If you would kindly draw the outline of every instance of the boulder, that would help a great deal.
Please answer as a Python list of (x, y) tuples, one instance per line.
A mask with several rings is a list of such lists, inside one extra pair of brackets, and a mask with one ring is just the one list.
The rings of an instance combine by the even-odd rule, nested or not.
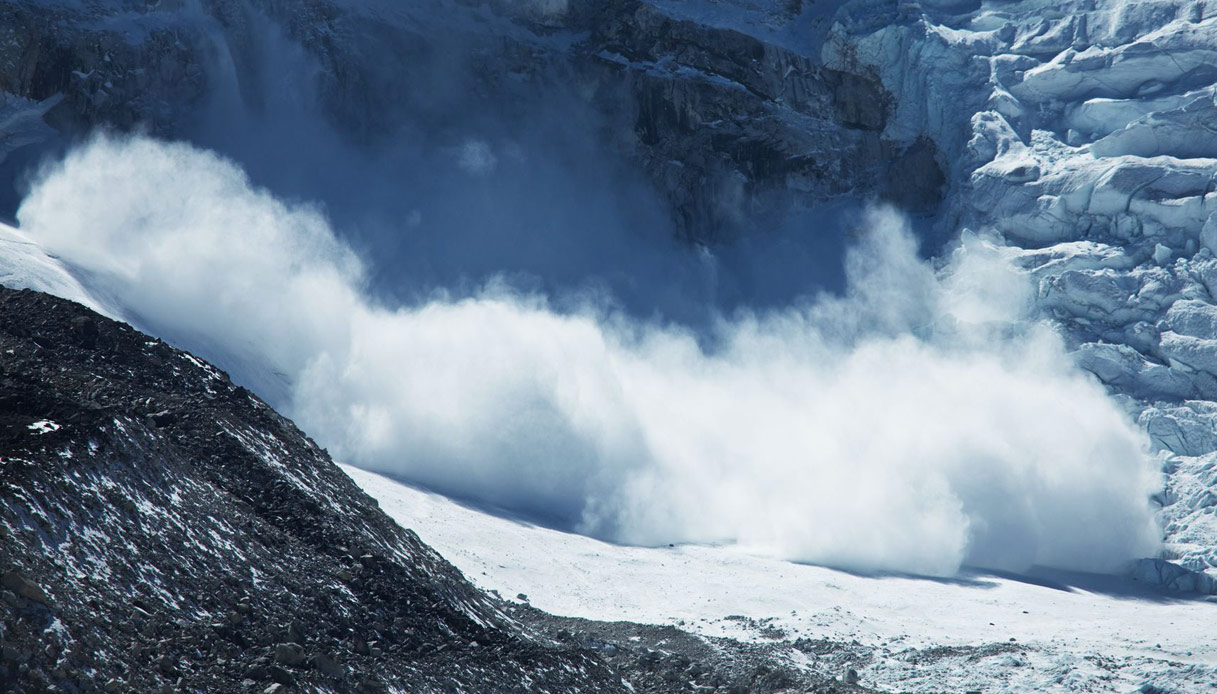
[(37, 584), (27, 578), (21, 573), (14, 569), (10, 569), (3, 574), (2, 582), (3, 586), (20, 596), (36, 603), (45, 604), (49, 603), (49, 598), (45, 591)]

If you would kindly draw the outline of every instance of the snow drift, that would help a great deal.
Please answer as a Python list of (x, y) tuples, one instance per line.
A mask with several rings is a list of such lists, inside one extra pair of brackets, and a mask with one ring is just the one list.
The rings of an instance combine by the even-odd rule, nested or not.
[(913, 238), (895, 212), (871, 212), (846, 260), (847, 290), (776, 310), (723, 317), (706, 333), (627, 317), (599, 299), (552, 301), (493, 281), (471, 296), (438, 295), (414, 306), (386, 306), (367, 297), (365, 264), (336, 238), (320, 210), (274, 199), (227, 159), (185, 145), (102, 137), (42, 173), (18, 212), (20, 227), (66, 263), (103, 303), (150, 331), (215, 360), (284, 409), (340, 459), (581, 532), (628, 543), (731, 542), (786, 558), (847, 568), (949, 575), (965, 564), (1014, 570), (1036, 565), (1109, 572), (1157, 550), (1160, 536), (1148, 498), (1161, 483), (1147, 457), (1143, 436), (1096, 382), (1074, 367), (1053, 329), (1031, 318), (1031, 284), (1005, 262), (1003, 248), (969, 234), (938, 269), (918, 259)]

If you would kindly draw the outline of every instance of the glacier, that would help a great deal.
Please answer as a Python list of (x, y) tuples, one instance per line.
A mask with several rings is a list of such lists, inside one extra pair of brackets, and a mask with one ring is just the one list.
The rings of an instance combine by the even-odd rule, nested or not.
[(486, 514), (443, 497), (352, 466), (342, 468), (398, 522), (412, 528), (482, 588), (536, 609), (589, 619), (675, 625), (709, 639), (728, 638), (761, 648), (777, 646), (798, 666), (837, 679), (850, 668), (858, 671), (862, 685), (885, 691), (931, 692), (980, 690), (998, 692), (1143, 691), (1205, 692), (1212, 685), (1215, 637), (1205, 618), (1211, 604), (1165, 599), (1153, 590), (1121, 584), (1119, 578), (1045, 571), (1031, 577), (967, 571), (953, 580), (933, 581), (902, 575), (862, 575), (756, 556), (734, 548), (687, 545), (654, 548), (622, 546)]

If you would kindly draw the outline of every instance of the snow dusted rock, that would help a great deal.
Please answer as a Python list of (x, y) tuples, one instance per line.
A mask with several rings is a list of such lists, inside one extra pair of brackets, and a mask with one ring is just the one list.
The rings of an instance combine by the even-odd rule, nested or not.
[[(83, 691), (275, 691), (558, 692), (565, 694), (640, 691), (810, 691), (827, 684), (829, 678), (790, 668), (779, 654), (762, 654), (738, 644), (712, 644), (669, 627), (644, 649), (630, 640), (630, 625), (582, 623), (580, 631), (605, 631), (593, 645), (587, 637), (561, 639), (549, 634), (558, 617), (522, 612), (479, 590), (412, 532), (398, 525), (294, 425), (207, 363), (73, 303), (41, 293), (0, 288), (0, 644), (0, 692)], [(688, 644), (687, 656), (661, 655), (648, 646), (676, 639)]]
[[(271, 680), (323, 688), (382, 687), (387, 680), (416, 691), (626, 691), (622, 681), (589, 652), (532, 639), (415, 535), (396, 526), (301, 432), (207, 364), (67, 301), (32, 292), (0, 289), (0, 528), (4, 602), (0, 603), (0, 691), (179, 689), (238, 692), (247, 677), (265, 687)], [(340, 651), (353, 672), (307, 667), (314, 653)], [(376, 640), (381, 658), (350, 651), (355, 639)], [(75, 319), (94, 321), (97, 331), (94, 343), (81, 342)], [(177, 418), (159, 427), (147, 415), (167, 409)], [(289, 627), (290, 644), (278, 631), (306, 614), (307, 624)], [(30, 421), (54, 422), (40, 433), (29, 428)], [(351, 570), (351, 581), (336, 578), (342, 569)]]
[(0, 581), (4, 587), (20, 597), (41, 605), (45, 605), (51, 601), (42, 588), (15, 569), (10, 569), (4, 573), (3, 577)]
[[(632, 121), (645, 167), (676, 202), (687, 230), (704, 240), (739, 232), (753, 213), (769, 208), (780, 209), (797, 199), (819, 201), (864, 189), (883, 189), (879, 162), (901, 153), (878, 137), (886, 118), (887, 96), (870, 78), (825, 69), (814, 57), (753, 35), (706, 24), (642, 2), (614, 2), (593, 23), (586, 50), (603, 66), (595, 71), (604, 89), (612, 89), (604, 80), (625, 80), (637, 103), (636, 113), (625, 114)], [(923, 208), (937, 203), (936, 190), (910, 196), (910, 203)]]
[(20, 142), (0, 139), (0, 146), (10, 150), (46, 137), (49, 133), (31, 117), (38, 118), (59, 129), (72, 130), (94, 123), (108, 123), (121, 128), (142, 124), (158, 131), (195, 103), (207, 87), (201, 43), (189, 40), (200, 33), (196, 14), (186, 8), (175, 12), (149, 12), (146, 4), (115, 0), (102, 0), (96, 3), (42, 2), (5, 2), (0, 9), (0, 104), (24, 104), (22, 117), (28, 123)]

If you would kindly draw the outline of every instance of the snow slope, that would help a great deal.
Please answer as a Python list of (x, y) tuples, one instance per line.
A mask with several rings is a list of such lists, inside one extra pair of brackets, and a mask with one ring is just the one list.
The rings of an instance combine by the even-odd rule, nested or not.
[[(852, 663), (866, 685), (910, 691), (1127, 691), (1149, 684), (1171, 691), (1210, 691), (1217, 678), (1217, 603), (1158, 593), (1125, 579), (1065, 574), (1027, 578), (974, 574), (947, 581), (898, 576), (865, 576), (748, 555), (728, 547), (683, 546), (663, 548), (623, 547), (486, 514), (447, 499), (353, 467), (342, 468), (399, 523), (414, 530), (481, 587), (509, 597), (521, 595), (535, 607), (558, 615), (676, 625), (704, 636), (725, 636), (788, 648), (795, 663), (836, 676)], [(817, 639), (844, 643), (847, 653), (816, 652)]]
[(0, 285), (17, 289), (33, 289), (77, 302), (103, 314), (108, 314), (80, 283), (58, 260), (48, 255), (37, 242), (13, 227), (0, 223)]

